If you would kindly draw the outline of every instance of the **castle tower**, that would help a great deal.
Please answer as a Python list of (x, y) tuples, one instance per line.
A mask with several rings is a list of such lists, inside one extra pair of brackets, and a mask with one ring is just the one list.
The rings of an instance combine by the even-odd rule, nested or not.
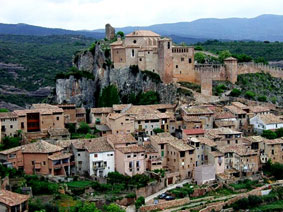
[(224, 61), (226, 73), (227, 79), (228, 80), (232, 83), (236, 83), (237, 79), (238, 71), (237, 59), (233, 57), (229, 57), (224, 60)]
[(158, 41), (158, 72), (160, 76), (162, 81), (167, 84), (167, 83), (171, 83), (173, 80), (173, 66), (172, 47), (172, 40), (168, 38), (163, 38)]

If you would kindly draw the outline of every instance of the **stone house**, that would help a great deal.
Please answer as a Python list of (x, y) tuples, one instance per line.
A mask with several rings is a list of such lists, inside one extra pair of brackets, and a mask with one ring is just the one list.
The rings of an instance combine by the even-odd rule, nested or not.
[(266, 163), (269, 159), (274, 163), (277, 162), (282, 164), (283, 162), (283, 140), (282, 138), (278, 138), (278, 139), (271, 140), (267, 139), (263, 139), (259, 144), (259, 146), (261, 158), (264, 157), (265, 159), (266, 160), (261, 160), (262, 163)]
[(182, 140), (177, 139), (173, 142), (168, 142), (167, 147), (167, 165), (168, 169), (172, 172), (179, 172), (181, 181), (182, 180), (188, 178), (192, 178), (195, 165), (195, 151), (193, 147), (189, 145), (184, 141)]
[(122, 174), (130, 176), (133, 176), (137, 174), (143, 174), (145, 170), (145, 151), (143, 147), (138, 145), (128, 145), (130, 146), (118, 147), (115, 150), (116, 170), (117, 171)]
[(264, 129), (265, 130), (273, 130), (273, 131), (280, 128), (283, 128), (283, 119), (282, 121), (279, 117), (272, 114), (260, 114), (250, 119), (250, 124), (253, 125), (254, 131), (254, 132), (258, 133), (262, 133)]
[(25, 195), (12, 192), (7, 190), (1, 189), (0, 190), (0, 211), (3, 212), (28, 212), (28, 205), (29, 195)]
[(205, 131), (204, 129), (200, 129), (196, 128), (198, 129), (186, 129), (182, 130), (182, 137), (185, 141), (186, 140), (191, 137), (196, 137), (196, 138), (200, 137), (204, 137)]
[(224, 146), (229, 145), (240, 144), (241, 143), (242, 133), (238, 131), (235, 131), (229, 128), (216, 128), (212, 129), (206, 130), (205, 137), (209, 138), (212, 140), (216, 142), (217, 146)]
[(259, 114), (263, 115), (264, 114), (269, 114), (270, 112), (270, 108), (262, 106), (251, 106), (249, 107), (250, 113), (253, 113), (254, 115), (255, 116)]
[(62, 109), (63, 109), (64, 113), (64, 118), (65, 124), (75, 124), (77, 123), (76, 114), (76, 105), (74, 104), (61, 104), (59, 105), (55, 105), (58, 107)]
[(116, 135), (119, 134), (130, 134), (135, 132), (134, 123), (134, 118), (129, 116), (128, 114), (110, 113), (107, 117), (107, 123), (108, 127), (112, 130), (112, 134)]
[(91, 108), (90, 115), (90, 120), (92, 124), (106, 124), (107, 122), (107, 118), (108, 114), (112, 113), (113, 112), (113, 108), (111, 107), (102, 107), (100, 108)]
[(231, 106), (226, 106), (224, 107), (224, 111), (232, 113), (236, 118), (237, 122), (237, 126), (236, 129), (240, 129), (245, 125), (248, 123), (248, 115), (247, 110), (242, 110), (248, 106), (244, 107), (238, 107), (234, 105), (229, 105)]
[(234, 130), (236, 130), (238, 126), (236, 117), (235, 116), (235, 115), (230, 112), (219, 112), (214, 114), (214, 125), (216, 128), (227, 127), (225, 128), (230, 128)]
[[(193, 123), (198, 121), (199, 119), (201, 122), (201, 124), (196, 125), (193, 127), (190, 126), (190, 124), (187, 124), (182, 127), (185, 129), (191, 129), (198, 128), (209, 129), (213, 128), (213, 111), (207, 106), (187, 106), (185, 105), (180, 108), (183, 110), (181, 110), (183, 118), (183, 120), (185, 116), (185, 122), (189, 123), (193, 116), (195, 119)], [(188, 116), (188, 117), (186, 121), (186, 116)]]
[(194, 80), (194, 47), (178, 46), (173, 46), (172, 40), (167, 38), (161, 38), (161, 36), (151, 31), (143, 30), (138, 30), (126, 35), (124, 40), (119, 39), (115, 42), (111, 44), (111, 60), (114, 64), (114, 68), (121, 68), (128, 67), (131, 65), (138, 65), (141, 70), (147, 70), (159, 74), (161, 78), (165, 83), (169, 83), (173, 81), (173, 77), (179, 80)]
[(219, 151), (223, 153), (225, 156), (225, 170), (228, 169), (233, 169), (238, 171), (239, 176), (249, 176), (254, 174), (258, 172), (259, 162), (259, 157), (257, 152), (253, 150), (252, 150), (246, 146), (241, 144), (237, 144), (239, 145), (230, 145), (218, 147)]
[(215, 169), (214, 173), (218, 174), (224, 172), (224, 155), (217, 150), (217, 144), (213, 141), (205, 137), (201, 137), (197, 138), (192, 137), (187, 140), (189, 144), (195, 148), (195, 155), (196, 167), (204, 165), (213, 165), (214, 169)]
[(190, 116), (184, 115), (182, 118), (183, 121), (182, 122), (181, 128), (184, 129), (203, 129), (204, 120), (203, 120), (198, 116)]
[(16, 135), (18, 130), (18, 118), (16, 113), (12, 112), (2, 112), (4, 113), (0, 113), (0, 127), (1, 125), (0, 134), (0, 140), (2, 140), (2, 138), (6, 136), (10, 136), (12, 137)]
[(45, 104), (34, 104), (32, 108), (33, 109), (19, 110), (18, 110), (13, 111), (17, 114), (18, 118), (18, 129), (23, 131), (23, 133), (27, 136), (29, 141), (30, 140), (37, 139), (46, 137), (49, 129), (61, 129), (65, 128), (64, 123), (64, 110), (56, 106)]
[(195, 167), (194, 172), (194, 181), (199, 185), (206, 183), (211, 182), (215, 180), (215, 169), (213, 165), (200, 165), (202, 166)]
[(86, 122), (86, 112), (85, 108), (76, 108), (76, 123)]
[(149, 141), (145, 141), (143, 146), (145, 150), (145, 169), (151, 171), (158, 169), (162, 169), (162, 160), (158, 151)]
[(23, 169), (26, 174), (33, 174), (58, 176), (66, 176), (71, 174), (71, 166), (73, 165), (70, 159), (71, 159), (72, 154), (68, 153), (64, 153), (62, 148), (56, 145), (51, 144), (42, 140), (40, 141), (24, 145), (7, 150), (0, 152), (0, 156), (2, 161), (4, 161), (9, 164), (13, 167), (17, 169)]

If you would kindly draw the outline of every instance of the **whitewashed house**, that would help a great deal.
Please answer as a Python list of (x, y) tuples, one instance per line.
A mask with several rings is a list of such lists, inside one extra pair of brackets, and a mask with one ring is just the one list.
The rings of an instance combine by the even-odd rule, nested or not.
[(107, 142), (107, 138), (105, 137), (99, 137), (101, 138), (92, 139), (92, 141), (86, 144), (85, 143), (86, 155), (86, 161), (88, 168), (88, 173), (90, 176), (99, 177), (105, 177), (107, 176), (109, 172), (114, 172), (115, 170), (115, 155), (114, 150), (111, 145)]
[(250, 124), (253, 125), (254, 131), (258, 133), (262, 133), (263, 130), (275, 130), (281, 128), (283, 128), (283, 119), (282, 121), (279, 117), (272, 114), (259, 114), (250, 119)]

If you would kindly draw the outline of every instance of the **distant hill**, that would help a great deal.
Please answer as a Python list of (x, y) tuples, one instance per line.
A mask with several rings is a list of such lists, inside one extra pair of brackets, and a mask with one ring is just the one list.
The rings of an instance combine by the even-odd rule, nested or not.
[(84, 31), (85, 30), (77, 31), (70, 30), (55, 28), (49, 28), (24, 24), (4, 24), (0, 23), (0, 34), (24, 35), (40, 36), (59, 35), (82, 35), (88, 37), (99, 39), (103, 38), (105, 37), (104, 32)]
[[(204, 39), (233, 40), (251, 40), (266, 41), (264, 40), (273, 41), (283, 41), (283, 15), (263, 15), (253, 18), (236, 18), (218, 19), (212, 18), (204, 19), (200, 19), (190, 22), (184, 22), (165, 24), (160, 24), (143, 27), (136, 26), (132, 27), (117, 28), (116, 30), (120, 30), (126, 33), (128, 33), (138, 29), (151, 30), (162, 35), (173, 35), (182, 37), (186, 38), (186, 37), (198, 39)], [(104, 32), (104, 29), (96, 30), (94, 31), (98, 32)]]

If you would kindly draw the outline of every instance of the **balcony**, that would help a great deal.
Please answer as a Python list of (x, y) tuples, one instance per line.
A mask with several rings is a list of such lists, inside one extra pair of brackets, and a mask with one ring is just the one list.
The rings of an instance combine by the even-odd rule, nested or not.
[(102, 170), (106, 168), (106, 166), (104, 165), (94, 165), (93, 168), (93, 170)]

